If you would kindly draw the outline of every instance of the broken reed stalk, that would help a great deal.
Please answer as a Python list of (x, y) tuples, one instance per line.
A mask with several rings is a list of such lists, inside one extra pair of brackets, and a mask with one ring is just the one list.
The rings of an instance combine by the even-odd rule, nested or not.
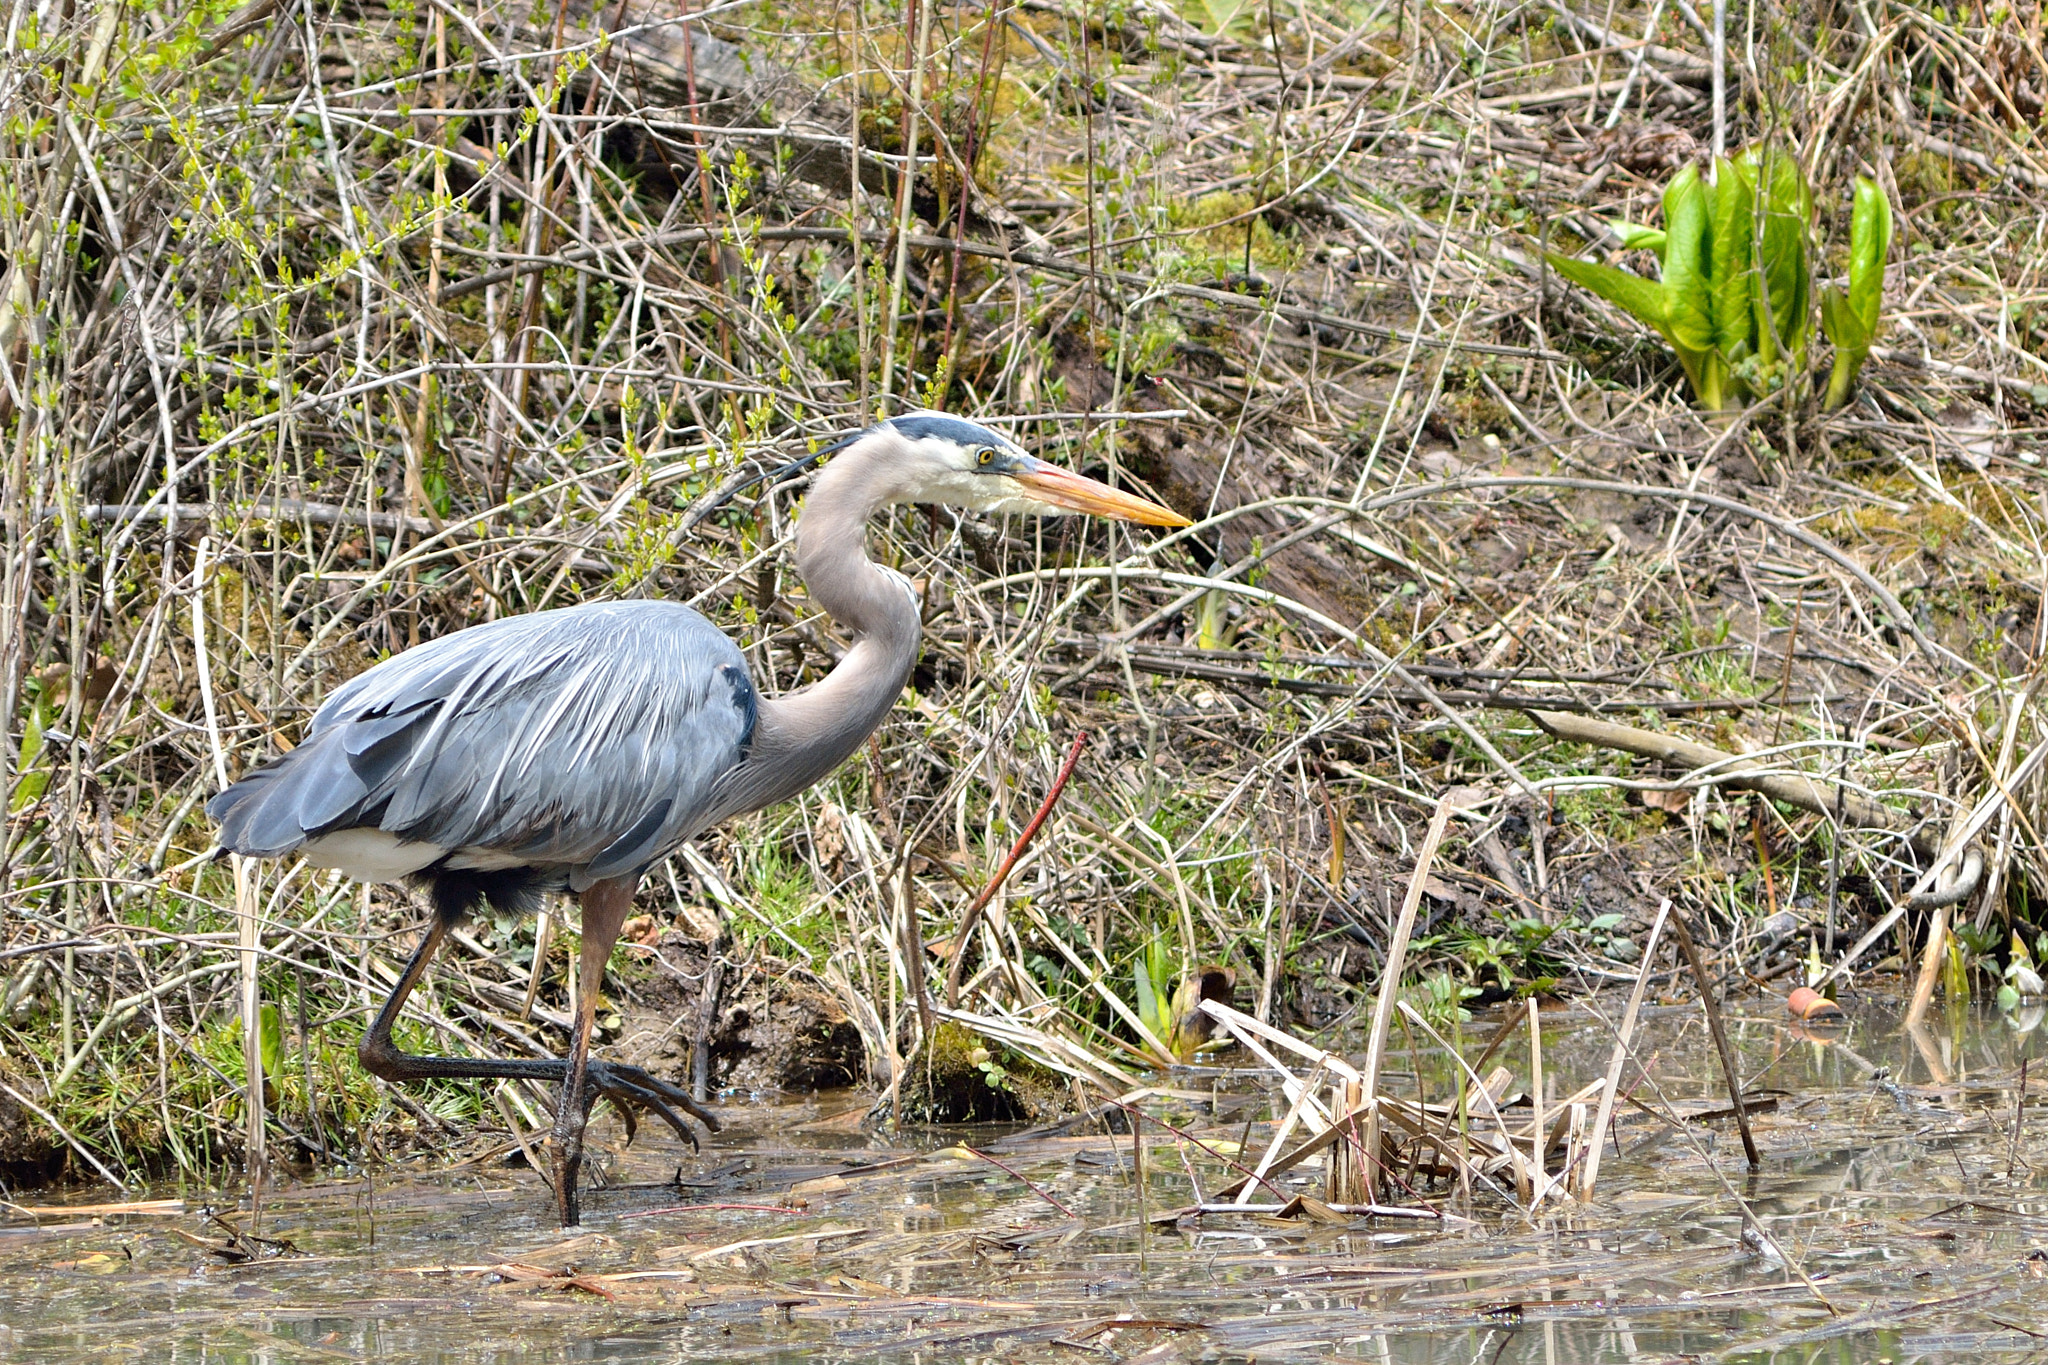
[(258, 971), (261, 919), (259, 876), (251, 860), (232, 854), (239, 955), (239, 992), (245, 1067), (245, 1167), (251, 1186), (252, 1205), (259, 1210), (267, 1165), (260, 981)]
[(1543, 1098), (1544, 1080), (1540, 1025), (1537, 998), (1532, 994), (1527, 1000), (1530, 1061), (1530, 1095), (1532, 1110), (1531, 1135), (1531, 1175), (1532, 1189), (1529, 1204), (1532, 1208), (1544, 1198), (1548, 1185), (1546, 1168), (1547, 1134), (1545, 1127)]
[(1920, 965), (1905, 1020), (1906, 1026), (1910, 1028), (1923, 1022), (1929, 1009), (1938, 978), (1941, 960), (1948, 935), (1952, 907), (1946, 904), (1936, 907), (1930, 918)]
[(1360, 1127), (1359, 1116), (1364, 1109), (1362, 1083), (1354, 1078), (1339, 1078), (1332, 1088), (1332, 1111), (1338, 1118), (1333, 1128), (1338, 1136), (1326, 1162), (1325, 1201), (1332, 1204), (1377, 1203), (1378, 1127), (1369, 1114), (1365, 1128)]
[[(231, 854), (238, 945), (239, 1003), (244, 1065), (244, 1156), (254, 1204), (260, 1211), (263, 1180), (267, 1168), (260, 984), (258, 969), (261, 917), (260, 877), (248, 859)], [(229, 786), (229, 773), (216, 703), (206, 605), (211, 586), (207, 564), (212, 538), (202, 535), (195, 546), (191, 616), (195, 666), (217, 792)]]
[(553, 920), (549, 909), (543, 908), (537, 913), (534, 944), (524, 996), (518, 1018), (522, 1023), (531, 1018), (534, 1004), (543, 979), (547, 955), (552, 944)]
[(1612, 1054), (1576, 1192), (1581, 1202), (1590, 1200), (1595, 1189), (1604, 1143), (1612, 1118), (1621, 1078), (1663, 928), (1672, 910), (1672, 902), (1666, 898), (1661, 904), (1644, 946), (1641, 966), (1616, 1037), (1616, 1044)]
[(1688, 921), (1684, 911), (1673, 905), (1670, 909), (1670, 919), (1677, 941), (1700, 991), (1702, 1003), (1724, 1076), (1750, 1171), (1759, 1170), (1761, 1162), (1747, 1116), (1740, 1076), (1726, 1033), (1719, 1007), (1715, 985), (1708, 974), (1689, 931)]
[[(1367, 1145), (1354, 1153), (1347, 1151), (1345, 1159), (1355, 1156), (1365, 1165), (1359, 1180), (1369, 1203), (1376, 1199), (1379, 1131), (1377, 1120), (1377, 1079), (1398, 997), (1408, 944), (1431, 868), (1452, 816), (1478, 795), (1472, 788), (1453, 787), (1440, 796), (1423, 841), (1387, 951), (1376, 1000), (1366, 1059), (1357, 1083), (1357, 1095), (1365, 1116), (1364, 1139)], [(1339, 1123), (1348, 1123), (1355, 1140), (1358, 1130), (1356, 1120), (1339, 1103)], [(1340, 1159), (1332, 1156), (1331, 1172), (1340, 1171)], [(1341, 1097), (1348, 1098), (1351, 1092), (1347, 1087)]]
[(970, 938), (987, 904), (1002, 886), (1050, 814), (1067, 784), (1089, 739), (1089, 733), (1084, 730), (1076, 734), (1064, 761), (1042, 803), (992, 878), (963, 913), (954, 940), (952, 959), (946, 979), (946, 1000), (948, 1009), (958, 1009), (960, 984)]
[(1452, 788), (1440, 797), (1417, 857), (1389, 945), (1379, 984), (1365, 1063), (1361, 1070), (1363, 1099), (1369, 1103), (1377, 1097), (1377, 1078), (1396, 1003), (1407, 949), (1422, 896), (1439, 847), (1454, 813), (1469, 802), (1470, 788)]

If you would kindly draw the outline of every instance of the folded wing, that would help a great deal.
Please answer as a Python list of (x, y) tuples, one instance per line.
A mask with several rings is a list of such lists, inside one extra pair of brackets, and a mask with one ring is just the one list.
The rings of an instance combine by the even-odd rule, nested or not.
[(670, 602), (621, 602), (531, 614), (468, 629), (397, 655), (346, 684), (317, 712), (305, 740), (287, 755), (237, 782), (209, 803), (225, 848), (255, 856), (276, 856), (346, 830), (378, 831), (419, 849), (419, 859), (450, 856), (472, 866), (543, 866), (567, 869), (572, 888), (642, 869), (697, 831), (715, 782), (742, 758), (756, 722), (757, 698), (738, 648), (695, 611)]

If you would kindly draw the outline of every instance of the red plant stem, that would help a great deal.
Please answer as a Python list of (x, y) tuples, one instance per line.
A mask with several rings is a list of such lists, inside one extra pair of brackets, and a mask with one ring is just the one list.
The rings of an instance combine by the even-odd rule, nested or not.
[(1043, 802), (994, 875), (963, 914), (954, 942), (952, 963), (947, 975), (946, 994), (948, 1008), (957, 1008), (960, 982), (970, 936), (985, 906), (1005, 882), (1026, 849), (1050, 814), (1072, 774), (1088, 741), (1088, 733), (1084, 730), (1077, 734), (1055, 779)]
[(1022, 1183), (1036, 1195), (1068, 1218), (1080, 1217), (1062, 1204), (1043, 1188), (997, 1158), (963, 1143), (961, 1149), (975, 1157), (992, 1164)]
[(1251, 1181), (1263, 1186), (1277, 1199), (1283, 1202), (1291, 1198), (1266, 1176), (1218, 1151), (1192, 1134), (1181, 1129), (1166, 1120), (1144, 1113), (1133, 1104), (1122, 1099), (1115, 1099), (1110, 1102), (1125, 1112), (1134, 1129), (1142, 1121), (1151, 1121), (1185, 1142), (1194, 1145)]

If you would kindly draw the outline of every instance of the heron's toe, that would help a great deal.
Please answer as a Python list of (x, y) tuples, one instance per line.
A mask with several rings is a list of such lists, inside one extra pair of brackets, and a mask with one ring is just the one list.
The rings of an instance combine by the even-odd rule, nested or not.
[(631, 1123), (630, 1111), (633, 1106), (644, 1107), (662, 1118), (696, 1150), (699, 1144), (697, 1134), (674, 1109), (680, 1108), (702, 1123), (709, 1131), (718, 1132), (721, 1126), (714, 1115), (700, 1105), (685, 1091), (635, 1066), (607, 1063), (591, 1059), (586, 1074), (592, 1090), (609, 1098), (628, 1116), (629, 1128)]

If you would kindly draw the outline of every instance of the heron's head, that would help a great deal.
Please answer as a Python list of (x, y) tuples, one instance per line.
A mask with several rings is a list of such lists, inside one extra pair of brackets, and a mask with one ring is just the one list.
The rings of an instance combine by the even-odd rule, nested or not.
[(1187, 527), (1189, 520), (1170, 509), (1033, 457), (1007, 436), (972, 421), (942, 413), (917, 412), (888, 419), (849, 444), (877, 442), (876, 457), (887, 462), (897, 500), (948, 505), (976, 511), (1033, 515), (1085, 514), (1164, 527)]

